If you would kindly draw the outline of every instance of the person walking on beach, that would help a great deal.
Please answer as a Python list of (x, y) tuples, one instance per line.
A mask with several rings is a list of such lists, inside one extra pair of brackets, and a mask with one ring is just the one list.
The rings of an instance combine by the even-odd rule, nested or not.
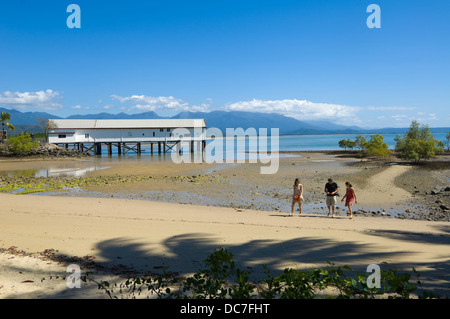
[(299, 178), (296, 178), (294, 182), (293, 190), (293, 197), (292, 202), (291, 213), (290, 217), (294, 215), (294, 208), (296, 203), (298, 203), (299, 207), (299, 216), (301, 216), (302, 212), (303, 191), (303, 186), (304, 185), (300, 184)]
[(332, 178), (328, 178), (328, 183), (325, 184), (325, 188), (324, 190), (327, 195), (326, 199), (326, 203), (328, 210), (329, 211), (327, 216), (329, 216), (332, 212), (332, 217), (335, 217), (335, 212), (336, 198), (338, 191), (339, 193), (339, 188), (337, 184), (334, 182)]
[(342, 199), (341, 202), (343, 202), (345, 198), (345, 206), (347, 206), (349, 211), (350, 217), (351, 220), (353, 218), (352, 207), (353, 203), (357, 203), (356, 195), (354, 189), (350, 183), (348, 182), (345, 183), (346, 187), (346, 193)]

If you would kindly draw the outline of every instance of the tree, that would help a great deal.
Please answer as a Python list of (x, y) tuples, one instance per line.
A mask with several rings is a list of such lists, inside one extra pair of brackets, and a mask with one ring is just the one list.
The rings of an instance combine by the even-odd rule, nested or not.
[(357, 135), (355, 141), (355, 147), (359, 148), (360, 151), (364, 151), (366, 147), (366, 138), (362, 135)]
[(44, 133), (45, 138), (45, 142), (48, 142), (48, 135), (49, 131), (57, 128), (56, 122), (55, 124), (53, 120), (49, 120), (45, 118), (40, 118), (36, 119), (37, 124), (41, 127)]
[(10, 123), (11, 116), (10, 113), (2, 111), (0, 115), (0, 121), (2, 125), (2, 143), (4, 142), (6, 134), (5, 127), (6, 125), (10, 130), (14, 131), (15, 130), (14, 126)]
[(423, 159), (429, 159), (434, 157), (443, 151), (444, 143), (434, 138), (434, 137), (427, 125), (420, 125), (417, 121), (413, 121), (410, 126), (409, 131), (407, 131), (403, 137), (399, 136), (396, 137), (396, 145), (395, 149), (399, 158), (412, 161), (418, 164)]
[(355, 141), (353, 141), (349, 139), (344, 139), (339, 141), (339, 147), (344, 148), (345, 150), (349, 149), (353, 149), (355, 145)]
[(342, 139), (344, 140), (340, 140), (339, 143), (339, 147), (344, 148), (346, 151), (348, 147), (348, 143), (349, 139)]
[(365, 146), (367, 155), (372, 156), (389, 156), (391, 153), (388, 148), (388, 144), (384, 142), (384, 137), (380, 134), (374, 134), (376, 135), (371, 135), (371, 137), (369, 141), (365, 143)]
[(8, 150), (14, 155), (24, 155), (30, 152), (39, 146), (39, 142), (33, 142), (29, 133), (23, 133), (22, 134), (9, 138), (6, 143), (8, 147)]

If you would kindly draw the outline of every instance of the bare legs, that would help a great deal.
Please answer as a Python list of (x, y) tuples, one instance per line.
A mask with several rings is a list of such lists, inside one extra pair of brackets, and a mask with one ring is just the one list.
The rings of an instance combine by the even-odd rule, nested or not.
[(332, 212), (332, 217), (335, 217), (335, 207), (333, 204), (332, 206), (328, 206), (328, 211), (329, 209), (328, 217)]
[(299, 206), (299, 216), (301, 216), (302, 212), (302, 205), (301, 201), (293, 201), (291, 209), (291, 215), (289, 216), (293, 216), (294, 215), (294, 211), (295, 205), (297, 202)]
[(353, 217), (352, 209), (352, 205), (348, 205), (348, 209), (350, 214), (350, 219), (354, 218)]

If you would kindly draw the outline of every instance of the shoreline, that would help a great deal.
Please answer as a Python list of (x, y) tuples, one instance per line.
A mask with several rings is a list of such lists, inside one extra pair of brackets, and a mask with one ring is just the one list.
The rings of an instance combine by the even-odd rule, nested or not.
[[(208, 164), (204, 163), (176, 164), (167, 159), (159, 161), (148, 159), (125, 158), (121, 160), (102, 159), (66, 159), (55, 161), (30, 160), (19, 163), (12, 161), (0, 161), (0, 189), (11, 192), (7, 185), (26, 188), (24, 193), (34, 193), (38, 196), (50, 194), (63, 196), (94, 197), (113, 197), (118, 198), (196, 204), (219, 207), (229, 207), (262, 210), (290, 212), (291, 179), (299, 177), (304, 181), (305, 193), (304, 209), (320, 214), (327, 213), (322, 190), (328, 176), (333, 175), (341, 187), (341, 194), (345, 192), (343, 188), (344, 181), (351, 181), (357, 192), (362, 195), (358, 204), (354, 208), (355, 215), (449, 221), (450, 192), (445, 191), (450, 183), (445, 183), (446, 178), (450, 181), (450, 165), (441, 167), (441, 161), (450, 164), (446, 155), (424, 165), (417, 166), (397, 161), (378, 161), (340, 156), (346, 151), (312, 152), (298, 151), (290, 154), (302, 156), (280, 158), (280, 168), (278, 174), (263, 176), (258, 173), (259, 164), (239, 163)], [(43, 167), (54, 168), (56, 176), (47, 170), (47, 177), (20, 177), (20, 172), (26, 170), (29, 175)], [(347, 210), (338, 199), (337, 212), (345, 215)], [(6, 169), (15, 172), (19, 177), (1, 176)], [(380, 174), (378, 182), (369, 182), (376, 174)], [(215, 188), (219, 194), (210, 191), (209, 186)], [(76, 169), (70, 170), (71, 165)], [(20, 166), (21, 170), (15, 171)]]

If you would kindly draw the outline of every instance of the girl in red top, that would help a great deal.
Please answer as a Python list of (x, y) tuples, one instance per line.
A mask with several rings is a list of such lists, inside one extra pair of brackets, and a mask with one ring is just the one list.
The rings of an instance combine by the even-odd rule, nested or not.
[(345, 183), (346, 187), (346, 193), (343, 197), (341, 201), (341, 202), (345, 200), (344, 199), (346, 200), (345, 205), (346, 206), (348, 207), (350, 215), (350, 219), (354, 218), (353, 217), (352, 208), (353, 203), (357, 203), (356, 196), (355, 192), (352, 186), (349, 182), (347, 182)]

